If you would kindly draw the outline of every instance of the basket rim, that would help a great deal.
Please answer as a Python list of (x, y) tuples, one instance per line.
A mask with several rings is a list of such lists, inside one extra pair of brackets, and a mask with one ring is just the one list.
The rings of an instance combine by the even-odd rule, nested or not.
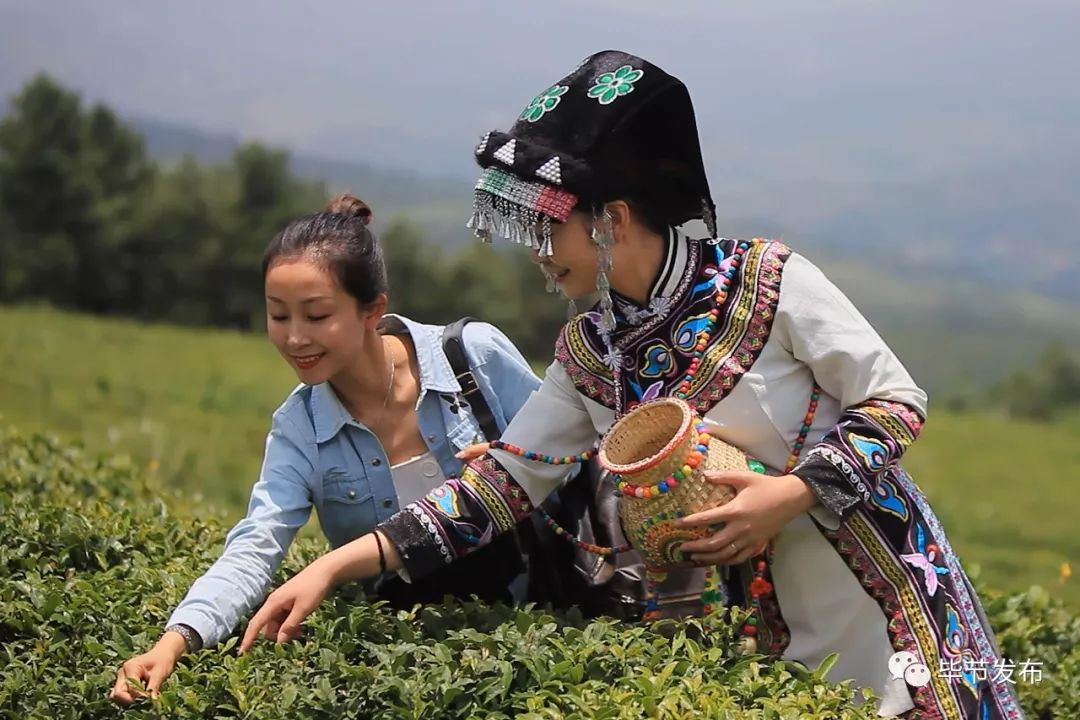
[[(670, 454), (675, 448), (684, 443), (693, 429), (695, 412), (687, 402), (679, 398), (663, 397), (640, 404), (625, 415), (607, 432), (601, 442), (598, 452), (597, 459), (602, 467), (614, 474), (625, 475), (643, 472), (667, 460)], [(665, 446), (651, 456), (630, 464), (620, 464), (612, 462), (607, 455), (607, 447), (610, 439), (621, 426), (629, 422), (638, 415), (651, 411), (655, 407), (666, 404), (675, 406), (681, 411), (682, 417), (679, 428)]]

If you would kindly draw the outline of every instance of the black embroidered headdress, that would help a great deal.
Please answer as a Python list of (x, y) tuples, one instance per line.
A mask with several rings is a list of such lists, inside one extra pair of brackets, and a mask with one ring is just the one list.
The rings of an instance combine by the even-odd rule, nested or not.
[(476, 186), (474, 212), (468, 226), (484, 239), (497, 234), (541, 250), (550, 249), (550, 221), (565, 221), (573, 209), (596, 213), (603, 203), (616, 199), (632, 200), (656, 223), (675, 226), (696, 218), (703, 219), (714, 237), (714, 207), (704, 170), (694, 112), (689, 93), (681, 81), (640, 57), (617, 51), (604, 51), (588, 57), (572, 72), (532, 99), (508, 132), (493, 131), (484, 136), (475, 150), (478, 163), (485, 169)]

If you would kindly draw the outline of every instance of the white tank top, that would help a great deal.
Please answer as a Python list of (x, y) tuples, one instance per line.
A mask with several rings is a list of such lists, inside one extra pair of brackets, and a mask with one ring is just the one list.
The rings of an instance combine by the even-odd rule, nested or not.
[(398, 499), (398, 506), (402, 508), (421, 499), (432, 490), (446, 482), (446, 478), (437, 462), (430, 451), (392, 466), (391, 471), (392, 479)]

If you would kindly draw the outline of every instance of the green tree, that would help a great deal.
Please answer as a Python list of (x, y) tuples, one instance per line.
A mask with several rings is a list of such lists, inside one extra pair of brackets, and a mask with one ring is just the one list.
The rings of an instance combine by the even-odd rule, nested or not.
[(242, 329), (257, 328), (263, 315), (262, 282), (259, 272), (261, 257), (272, 237), (296, 216), (318, 210), (325, 202), (325, 189), (322, 183), (299, 179), (290, 172), (288, 153), (250, 142), (236, 150), (225, 168), (211, 177), (208, 188), (213, 195), (209, 200), (211, 212), (221, 216), (221, 234), (206, 252), (205, 281), (202, 296), (219, 324)]
[[(100, 103), (82, 112), (78, 96), (44, 75), (31, 80), (13, 100), (11, 113), (0, 122), (0, 299), (11, 301), (42, 299), (70, 308), (190, 324), (223, 325), (241, 329), (261, 328), (263, 313), (260, 259), (272, 236), (296, 216), (316, 211), (326, 203), (326, 186), (292, 174), (287, 153), (254, 142), (241, 147), (222, 165), (206, 166), (189, 157), (161, 169), (147, 157), (142, 137)], [(494, 248), (474, 242), (452, 255), (426, 239), (415, 225), (398, 220), (381, 236), (389, 271), (392, 310), (435, 324), (470, 315), (498, 324), (533, 361), (549, 361), (557, 332), (565, 321), (566, 303), (544, 291), (544, 280), (527, 253), (515, 247)]]
[(452, 320), (459, 309), (450, 285), (446, 281), (442, 271), (446, 262), (440, 247), (427, 243), (418, 228), (404, 219), (392, 222), (385, 233), (380, 233), (379, 238), (388, 271), (391, 310), (423, 322), (446, 322)]
[(83, 114), (78, 96), (43, 74), (31, 80), (13, 100), (13, 111), (0, 122), (0, 202), (7, 216), (5, 234), (5, 261), (18, 269), (5, 271), (4, 297), (45, 298), (61, 305), (99, 312), (114, 311), (126, 294), (123, 275), (113, 271), (120, 263), (132, 219), (141, 197), (152, 181), (153, 173), (141, 136), (123, 124), (108, 108), (98, 104)]
[(4, 205), (0, 202), (0, 302), (9, 301), (17, 298), (20, 294), (25, 281), (22, 276), (24, 272), (24, 264), (18, 256), (18, 250), (23, 246), (16, 237), (16, 230), (13, 222)]
[(207, 173), (193, 157), (185, 157), (177, 166), (161, 172), (133, 219), (131, 232), (126, 241), (122, 269), (128, 294), (128, 314), (145, 319), (162, 319), (180, 323), (215, 324), (216, 320), (205, 298), (209, 269), (217, 259), (216, 250), (221, 244), (221, 221), (208, 200), (209, 191)]
[(74, 239), (77, 273), (76, 303), (79, 308), (97, 312), (126, 312), (131, 301), (128, 285), (130, 279), (122, 270), (132, 242), (138, 242), (133, 236), (139, 208), (151, 194), (155, 169), (147, 157), (143, 137), (122, 123), (111, 110), (99, 104), (94, 106), (83, 118), (83, 141), (79, 165), (93, 194), (92, 219), (82, 234)]
[(1042, 378), (1045, 386), (1045, 392), (1055, 398), (1059, 407), (1074, 407), (1080, 404), (1080, 359), (1075, 352), (1059, 342), (1048, 347), (1041, 358), (1037, 371)]
[(552, 358), (555, 340), (567, 317), (567, 302), (560, 296), (547, 293), (543, 276), (527, 252), (517, 246), (501, 246), (473, 243), (460, 250), (446, 270), (447, 283), (452, 290), (447, 296), (454, 315), (472, 315), (495, 324), (509, 336), (526, 356), (535, 362), (543, 364)]
[(7, 259), (21, 266), (21, 273), (5, 273), (16, 286), (7, 288), (7, 292), (21, 295), (25, 298), (49, 299), (67, 305), (76, 305), (78, 273), (75, 243), (93, 224), (93, 192), (80, 164), (84, 136), (79, 97), (43, 74), (30, 81), (11, 101), (11, 111), (0, 123), (0, 204), (4, 207), (9, 227)]
[(1080, 360), (1075, 353), (1062, 344), (1055, 344), (1046, 348), (1039, 360), (1029, 368), (1015, 373), (1007, 379), (994, 391), (1001, 399), (1011, 416), (1044, 421), (1052, 420), (1060, 411), (1080, 406)]

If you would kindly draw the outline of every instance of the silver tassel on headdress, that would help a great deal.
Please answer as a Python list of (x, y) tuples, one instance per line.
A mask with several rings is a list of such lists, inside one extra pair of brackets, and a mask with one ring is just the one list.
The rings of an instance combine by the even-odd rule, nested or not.
[[(502, 197), (496, 196), (484, 191), (477, 191), (474, 196), (473, 213), (467, 225), (478, 238), (490, 243), (494, 234), (518, 244), (522, 244), (530, 248), (540, 250), (542, 255), (551, 255), (550, 240), (551, 236), (549, 219), (536, 210), (522, 207)], [(543, 237), (536, 231), (539, 227)]]
[(541, 214), (539, 222), (540, 228), (540, 237), (538, 245), (538, 254), (541, 259), (549, 258), (553, 255), (552, 238), (552, 229), (550, 217), (545, 214)]
[(478, 193), (474, 195), (473, 214), (465, 227), (473, 230), (476, 237), (487, 243), (492, 243), (492, 237), (494, 210), (490, 195)]
[(612, 250), (614, 239), (611, 214), (605, 208), (599, 215), (594, 211), (591, 237), (593, 242), (599, 247), (599, 269), (597, 279), (597, 290), (600, 297), (601, 317), (600, 329), (604, 334), (609, 335), (614, 331), (616, 323), (613, 308), (613, 303), (610, 293), (610, 283), (607, 275), (613, 267)]

